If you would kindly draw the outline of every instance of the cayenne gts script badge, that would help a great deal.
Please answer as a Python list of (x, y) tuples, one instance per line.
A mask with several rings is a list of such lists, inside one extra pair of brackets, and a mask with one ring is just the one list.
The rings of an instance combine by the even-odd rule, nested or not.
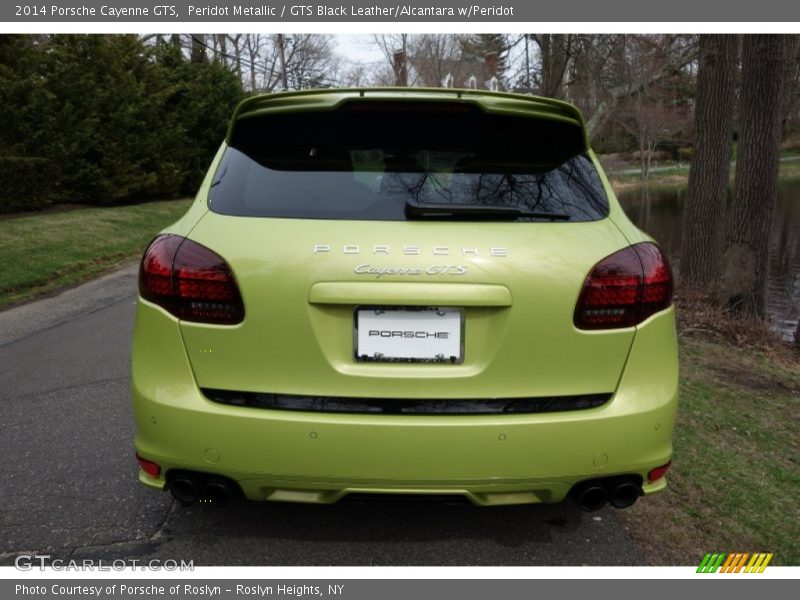
[(433, 265), (426, 268), (418, 267), (381, 267), (365, 263), (354, 266), (354, 273), (358, 275), (368, 275), (378, 277), (389, 275), (406, 275), (410, 276), (421, 275), (464, 275), (467, 271), (467, 267), (463, 265)]

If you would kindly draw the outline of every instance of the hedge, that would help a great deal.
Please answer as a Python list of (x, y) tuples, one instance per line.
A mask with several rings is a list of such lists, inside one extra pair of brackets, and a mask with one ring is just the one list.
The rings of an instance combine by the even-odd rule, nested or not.
[(27, 210), (36, 210), (48, 207), (52, 200), (53, 192), (52, 188), (53, 174), (50, 161), (43, 158), (33, 157), (0, 156), (0, 209), (0, 213)]

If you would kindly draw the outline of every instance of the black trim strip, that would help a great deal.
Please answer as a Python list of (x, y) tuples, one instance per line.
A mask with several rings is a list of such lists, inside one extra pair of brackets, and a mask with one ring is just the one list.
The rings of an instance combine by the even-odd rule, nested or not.
[(223, 390), (202, 388), (202, 393), (210, 400), (217, 403), (236, 406), (278, 410), (337, 413), (454, 415), (523, 414), (568, 411), (592, 408), (605, 404), (611, 397), (612, 393), (545, 397), (484, 399), (399, 399), (308, 396)]

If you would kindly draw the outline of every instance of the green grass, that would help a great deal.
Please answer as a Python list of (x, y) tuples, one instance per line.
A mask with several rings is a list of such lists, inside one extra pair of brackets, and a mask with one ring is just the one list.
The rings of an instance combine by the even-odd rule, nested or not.
[[(652, 165), (663, 170), (651, 171), (648, 176), (648, 186), (673, 185), (688, 185), (689, 163), (661, 163)], [(609, 171), (607, 174), (615, 190), (641, 186), (642, 182), (640, 172), (631, 172)], [(800, 178), (800, 160), (787, 160), (780, 163), (780, 180), (792, 180)], [(729, 175), (731, 184), (733, 184), (735, 175), (735, 167), (732, 166)], [(786, 151), (781, 157), (788, 158), (795, 155)], [(632, 164), (629, 168), (638, 168), (637, 164)]]
[(800, 178), (800, 160), (795, 160), (797, 161), (783, 162), (780, 165), (780, 175), (781, 179), (795, 179)]
[(157, 232), (178, 219), (189, 208), (190, 200), (156, 202), (130, 206), (99, 208), (85, 208), (0, 219), (0, 307), (5, 307), (88, 279), (109, 270), (124, 260), (139, 256), (147, 243)]
[(729, 343), (683, 335), (681, 339), (681, 400), (675, 438), (675, 452), (667, 491), (644, 500), (622, 515), (632, 534), (644, 547), (652, 564), (697, 565), (707, 551), (775, 552), (774, 564), (800, 565), (800, 503), (796, 500), (800, 485), (800, 360), (778, 360), (755, 350), (741, 349)]

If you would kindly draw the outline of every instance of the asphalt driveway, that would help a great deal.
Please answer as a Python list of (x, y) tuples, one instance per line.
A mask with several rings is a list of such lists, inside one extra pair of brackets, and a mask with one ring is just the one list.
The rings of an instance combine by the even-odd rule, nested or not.
[(12, 564), (20, 552), (50, 553), (54, 558), (120, 558), (193, 560), (197, 565), (640, 565), (645, 559), (609, 507), (589, 515), (570, 505), (479, 508), (466, 503), (391, 498), (380, 501), (345, 501), (333, 506), (246, 503), (224, 508), (195, 505), (184, 509), (166, 495), (138, 485), (132, 445), (133, 429), (129, 397), (130, 342), (135, 312), (136, 267), (131, 266), (55, 297), (0, 312), (0, 564)]

